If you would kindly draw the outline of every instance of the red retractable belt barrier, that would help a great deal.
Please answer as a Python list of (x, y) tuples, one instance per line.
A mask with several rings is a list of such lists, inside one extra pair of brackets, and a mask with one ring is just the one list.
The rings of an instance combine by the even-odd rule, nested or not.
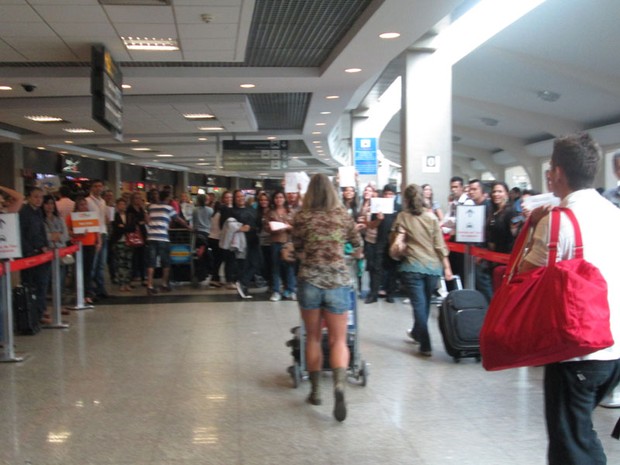
[[(489, 261), (498, 263), (503, 264), (507, 264), (510, 258), (510, 254), (501, 253), (490, 251), (487, 249), (471, 246), (469, 250), (470, 255), (484, 259)], [(466, 253), (466, 244), (450, 242), (446, 244), (448, 248), (451, 252), (460, 253)]]
[[(53, 260), (54, 256), (53, 252), (49, 251), (35, 256), (17, 259), (10, 262), (10, 269), (12, 272), (26, 269), (38, 266)], [(62, 257), (74, 253), (79, 249), (77, 245), (70, 246), (59, 249), (59, 256)]]

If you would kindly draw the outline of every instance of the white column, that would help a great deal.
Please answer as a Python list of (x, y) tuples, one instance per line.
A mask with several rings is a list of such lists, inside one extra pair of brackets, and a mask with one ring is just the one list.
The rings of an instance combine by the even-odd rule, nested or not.
[(432, 50), (413, 50), (406, 52), (402, 88), (401, 129), (401, 156), (403, 180), (403, 186), (413, 183), (420, 185), (427, 183), (433, 187), (434, 197), (445, 209), (449, 192), (449, 180), (452, 174), (452, 73), (450, 64), (435, 57)]

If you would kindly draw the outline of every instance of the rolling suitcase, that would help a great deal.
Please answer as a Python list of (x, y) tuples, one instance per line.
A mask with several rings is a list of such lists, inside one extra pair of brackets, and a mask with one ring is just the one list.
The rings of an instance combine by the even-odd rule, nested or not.
[(479, 336), (488, 306), (485, 296), (476, 290), (466, 289), (450, 291), (440, 308), (439, 317), (439, 325), (446, 351), (457, 363), (461, 358), (473, 357), (480, 362), (480, 351)]
[(26, 284), (13, 288), (13, 294), (14, 328), (15, 332), (24, 335), (32, 335), (37, 334), (40, 330), (38, 311), (36, 304), (36, 296), (32, 290)]

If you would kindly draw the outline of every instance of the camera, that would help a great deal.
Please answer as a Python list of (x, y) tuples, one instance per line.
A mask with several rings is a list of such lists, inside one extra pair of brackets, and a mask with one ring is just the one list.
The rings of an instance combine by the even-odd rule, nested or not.
[(26, 92), (33, 92), (36, 88), (37, 86), (33, 84), (21, 84), (21, 85)]

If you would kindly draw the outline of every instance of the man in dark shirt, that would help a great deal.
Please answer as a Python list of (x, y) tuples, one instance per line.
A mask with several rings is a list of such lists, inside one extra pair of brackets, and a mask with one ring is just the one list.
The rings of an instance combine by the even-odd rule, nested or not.
[(238, 230), (245, 233), (246, 243), (247, 246), (245, 258), (234, 260), (232, 264), (235, 268), (233, 274), (236, 280), (235, 286), (240, 297), (247, 299), (252, 298), (248, 291), (249, 285), (257, 269), (260, 250), (259, 248), (258, 231), (260, 226), (256, 209), (245, 206), (245, 195), (240, 189), (233, 192), (233, 208), (225, 208), (221, 210), (221, 224), (223, 225), (229, 218), (233, 218), (243, 225)]
[[(491, 273), (489, 263), (484, 260), (476, 259), (476, 279), (475, 288), (486, 297), (488, 302), (491, 300), (493, 293)], [(492, 208), (490, 199), (486, 195), (484, 186), (481, 181), (477, 179), (474, 179), (469, 181), (469, 197), (476, 205), (485, 207), (484, 217), (485, 219)], [(482, 248), (486, 248), (486, 242), (484, 243), (478, 243), (473, 245)]]
[[(28, 195), (27, 201), (20, 210), (19, 214), (21, 243), (23, 256), (28, 257), (40, 254), (48, 251), (49, 246), (46, 233), (43, 213), (41, 208), (43, 201), (43, 191), (39, 188), (33, 188)], [(23, 270), (21, 273), (21, 279), (23, 283), (29, 286), (36, 296), (36, 302), (39, 318), (42, 324), (51, 324), (51, 319), (45, 315), (46, 311), (46, 297), (47, 289), (51, 275), (51, 270), (50, 261), (41, 265)]]

